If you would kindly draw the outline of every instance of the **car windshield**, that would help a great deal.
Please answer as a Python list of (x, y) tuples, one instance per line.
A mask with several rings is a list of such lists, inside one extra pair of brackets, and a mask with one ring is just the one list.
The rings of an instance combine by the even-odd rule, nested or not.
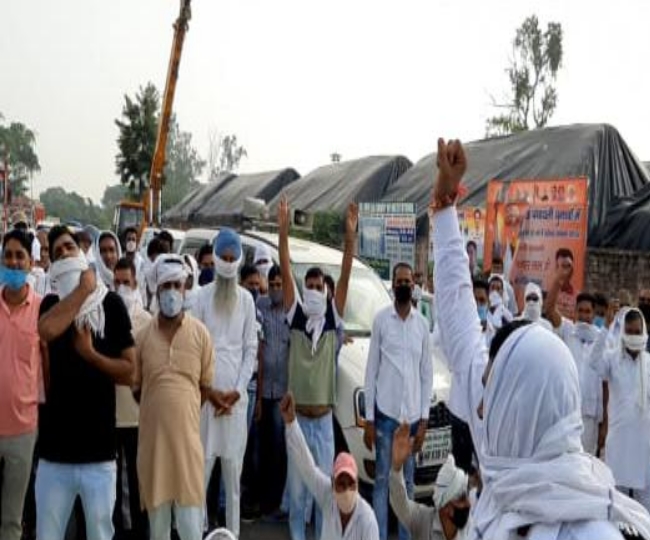
[[(354, 336), (369, 336), (376, 313), (382, 308), (391, 303), (390, 297), (385, 287), (375, 272), (367, 268), (353, 268), (349, 286), (344, 319), (346, 332)], [(301, 295), (305, 274), (312, 265), (293, 263), (293, 269)], [(336, 283), (339, 279), (341, 268), (337, 265), (319, 265), (325, 274), (330, 274)]]

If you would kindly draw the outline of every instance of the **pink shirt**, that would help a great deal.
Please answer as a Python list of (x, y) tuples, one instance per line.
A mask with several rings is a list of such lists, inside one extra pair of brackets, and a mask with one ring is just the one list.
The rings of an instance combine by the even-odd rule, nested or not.
[(37, 411), (41, 373), (41, 354), (39, 344), (38, 323), (41, 298), (30, 285), (26, 301), (11, 311), (3, 296), (3, 288), (0, 288), (0, 436), (16, 436), (34, 431), (37, 427)]

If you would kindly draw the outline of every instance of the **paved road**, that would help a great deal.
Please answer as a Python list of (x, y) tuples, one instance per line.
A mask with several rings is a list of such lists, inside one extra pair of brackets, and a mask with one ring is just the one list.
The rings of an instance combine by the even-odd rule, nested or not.
[[(271, 523), (257, 522), (253, 524), (246, 524), (242, 523), (240, 540), (290, 540), (290, 536), (289, 532), (288, 523)], [(389, 535), (389, 540), (397, 540), (398, 536), (396, 530)], [(314, 538), (308, 535), (307, 539)]]

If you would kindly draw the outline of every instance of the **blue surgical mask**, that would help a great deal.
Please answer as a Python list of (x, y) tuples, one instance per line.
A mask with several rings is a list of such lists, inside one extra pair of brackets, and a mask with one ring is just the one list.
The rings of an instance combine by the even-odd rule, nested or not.
[(596, 316), (594, 319), (593, 323), (596, 327), (600, 328), (604, 328), (606, 323), (605, 318), (601, 316)]
[(486, 305), (478, 305), (477, 308), (479, 318), (482, 323), (486, 322), (487, 318), (488, 310), (488, 306)]
[(212, 283), (215, 279), (215, 272), (213, 268), (208, 267), (201, 270), (198, 280), (199, 286), (203, 286)]
[(173, 289), (166, 289), (161, 291), (159, 296), (160, 310), (164, 317), (172, 319), (178, 316), (181, 312), (183, 308), (184, 302), (183, 294), (179, 290)]
[(26, 283), (28, 274), (25, 270), (13, 269), (2, 266), (0, 269), (0, 283), (2, 284), (12, 291), (19, 291)]

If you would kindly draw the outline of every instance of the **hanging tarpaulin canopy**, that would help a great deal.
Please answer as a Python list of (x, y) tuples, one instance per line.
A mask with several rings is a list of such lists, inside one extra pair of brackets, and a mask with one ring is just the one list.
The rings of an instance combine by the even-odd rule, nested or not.
[[(604, 240), (608, 213), (616, 200), (621, 197), (630, 196), (648, 183), (648, 174), (614, 127), (604, 124), (587, 125), (582, 124), (535, 130), (514, 135), (467, 143), (465, 147), (468, 155), (468, 168), (464, 182), (468, 190), (466, 197), (460, 203), (464, 205), (485, 206), (488, 183), (495, 178), (504, 181), (519, 179), (545, 179), (585, 177), (589, 179), (588, 198), (588, 245), (598, 247)], [(437, 173), (436, 154), (431, 154), (421, 160), (403, 175), (386, 191), (383, 201), (416, 201), (418, 210), (418, 234), (425, 235), (427, 231), (427, 209), (434, 178)]]
[[(372, 156), (369, 157), (322, 166), (293, 183), (284, 192), (288, 197), (292, 207), (311, 213), (328, 211), (343, 213), (351, 201), (379, 201), (391, 185), (411, 166), (411, 162), (403, 156)], [(275, 207), (279, 202), (279, 195), (270, 206)]]

